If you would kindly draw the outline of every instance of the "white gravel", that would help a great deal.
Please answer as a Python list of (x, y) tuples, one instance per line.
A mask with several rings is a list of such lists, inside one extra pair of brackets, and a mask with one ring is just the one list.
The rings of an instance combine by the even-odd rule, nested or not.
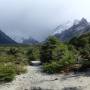
[[(17, 76), (15, 80), (13, 82), (5, 84), (1, 84), (0, 86), (0, 90), (32, 90), (30, 89), (34, 87), (39, 88), (39, 87), (43, 89), (41, 90), (90, 90), (90, 80), (89, 73), (86, 74), (88, 75), (83, 74), (79, 74), (75, 75), (74, 74), (64, 75), (58, 74), (60, 75), (48, 75), (41, 72), (40, 66), (30, 66), (26, 67), (28, 68), (28, 73), (21, 75)], [(77, 86), (77, 89), (76, 88)], [(72, 89), (69, 89), (70, 88)]]

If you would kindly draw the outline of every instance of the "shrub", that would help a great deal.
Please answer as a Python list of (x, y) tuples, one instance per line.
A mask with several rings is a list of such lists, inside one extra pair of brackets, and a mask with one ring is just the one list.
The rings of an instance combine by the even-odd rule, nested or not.
[(74, 53), (75, 52), (70, 51), (67, 49), (64, 53), (64, 54), (60, 62), (63, 66), (67, 66), (72, 65), (76, 63), (76, 57)]
[(30, 61), (40, 60), (40, 56), (39, 49), (38, 47), (34, 47), (30, 48), (27, 52), (28, 62), (30, 65)]
[(52, 62), (49, 64), (47, 63), (43, 65), (43, 71), (47, 73), (51, 74), (55, 73), (60, 72), (60, 68), (61, 70), (60, 65), (58, 62)]
[(0, 56), (0, 63), (7, 63), (11, 62), (11, 63), (15, 61), (15, 58), (12, 56)]
[(0, 81), (3, 81), (8, 82), (13, 80), (15, 76), (15, 68), (14, 70), (13, 66), (9, 65), (0, 65)]
[(15, 76), (15, 75), (19, 75), (19, 74), (27, 72), (26, 71), (26, 69), (24, 65), (20, 65), (10, 64), (0, 64), (0, 81), (3, 81), (8, 82), (13, 80)]
[(40, 59), (42, 63), (50, 63), (52, 59), (53, 60), (54, 60), (58, 58), (59, 57), (61, 57), (62, 53), (63, 55), (62, 50), (61, 51), (59, 47), (60, 45), (60, 44), (59, 40), (55, 37), (49, 37), (44, 43), (41, 47), (40, 54)]
[(74, 38), (68, 43), (72, 45), (77, 49), (78, 53), (78, 58), (79, 56), (78, 60), (80, 65), (81, 65), (80, 69), (85, 70), (88, 68), (90, 68), (90, 33), (85, 33), (85, 34), (78, 36), (80, 37)]
[(53, 37), (51, 37), (42, 45), (41, 50), (41, 63), (42, 61), (44, 71), (50, 73), (54, 73), (61, 72), (63, 70), (68, 69), (66, 68), (71, 69), (73, 68), (69, 66), (71, 66), (75, 64), (76, 62), (76, 54), (75, 56), (76, 52), (74, 52), (74, 48), (72, 51), (72, 47), (67, 45), (67, 44), (62, 43), (57, 39)]
[(7, 54), (16, 56), (18, 52), (18, 49), (16, 48), (10, 48), (7, 52)]
[(27, 71), (24, 65), (15, 65), (14, 68), (15, 69), (15, 73), (19, 75), (26, 72)]
[[(17, 74), (25, 73), (26, 71), (25, 65), (23, 61), (23, 60), (17, 58), (11, 55), (7, 56), (9, 55), (3, 55), (5, 56), (0, 56), (0, 81), (9, 81), (13, 80), (14, 76)], [(17, 63), (18, 62), (20, 63)]]
[(75, 66), (73, 65), (77, 62), (76, 61), (75, 57), (73, 53), (68, 52), (64, 54), (67, 54), (63, 56), (61, 60), (57, 61), (55, 60), (51, 60), (51, 63), (47, 63), (43, 64), (43, 71), (47, 73), (53, 74), (54, 73), (60, 73), (62, 71), (66, 71), (68, 68), (68, 72), (69, 71), (73, 70), (74, 67), (71, 66)]

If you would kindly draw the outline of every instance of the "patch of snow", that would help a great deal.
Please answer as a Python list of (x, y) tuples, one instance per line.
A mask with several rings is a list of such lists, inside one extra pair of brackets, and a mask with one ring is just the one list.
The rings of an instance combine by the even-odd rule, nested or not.
[(53, 35), (58, 34), (59, 32), (59, 34), (63, 31), (69, 29), (73, 24), (73, 23), (69, 21), (65, 23), (56, 27), (54, 30), (54, 31)]

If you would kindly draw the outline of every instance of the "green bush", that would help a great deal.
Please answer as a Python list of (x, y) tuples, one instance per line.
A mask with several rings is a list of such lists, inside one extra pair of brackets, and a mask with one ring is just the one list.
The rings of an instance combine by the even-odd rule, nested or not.
[(37, 47), (33, 47), (29, 49), (26, 54), (28, 58), (28, 63), (30, 64), (31, 61), (40, 60), (40, 55), (39, 48)]
[(64, 55), (60, 61), (52, 60), (51, 59), (51, 63), (47, 63), (43, 64), (43, 71), (47, 73), (53, 74), (54, 73), (60, 73), (62, 71), (66, 71), (68, 68), (68, 72), (69, 71), (73, 70), (74, 67), (72, 67), (76, 62), (76, 61), (75, 57), (73, 53), (67, 52), (66, 55)]
[(4, 55), (6, 56), (0, 56), (0, 63), (7, 63), (5, 64), (10, 63), (14, 63), (16, 61), (15, 57), (11, 56)]
[(41, 47), (41, 63), (42, 61), (44, 71), (48, 73), (57, 73), (62, 71), (68, 68), (68, 69), (72, 69), (72, 67), (69, 67), (75, 64), (76, 62), (76, 53), (72, 47), (59, 41), (58, 39), (54, 37), (51, 37), (48, 39), (47, 40)]
[(90, 68), (90, 33), (85, 33), (85, 34), (78, 36), (80, 37), (74, 38), (68, 43), (74, 46), (75, 48), (76, 50), (77, 48), (78, 54), (79, 59), (78, 57), (79, 64), (82, 66), (80, 67), (83, 71), (83, 69), (86, 70), (88, 68)]
[(22, 59), (18, 57), (17, 59), (15, 56), (9, 55), (3, 55), (5, 56), (0, 56), (0, 81), (10, 81), (14, 79), (15, 75), (23, 73), (27, 72), (26, 71), (25, 65)]
[(50, 74), (61, 72), (60, 71), (61, 68), (59, 63), (57, 62), (53, 62), (55, 61), (51, 62), (50, 64), (48, 63), (44, 64), (43, 67), (43, 71)]
[(20, 65), (10, 64), (0, 64), (0, 81), (3, 81), (8, 82), (13, 80), (15, 76), (15, 75), (19, 75), (19, 74), (27, 72), (26, 71), (26, 69), (24, 65)]
[(19, 52), (17, 48), (10, 48), (7, 52), (7, 54), (16, 56), (18, 53)]
[(63, 66), (67, 66), (72, 65), (76, 63), (76, 57), (74, 53), (75, 52), (70, 51), (67, 49), (64, 53), (64, 54), (60, 62)]
[(15, 68), (14, 70), (13, 66), (9, 65), (0, 65), (0, 81), (8, 82), (13, 80), (15, 76)]
[(40, 52), (40, 59), (42, 63), (49, 63), (53, 60), (57, 60), (61, 58), (59, 57), (61, 57), (63, 53), (61, 48), (58, 47), (62, 47), (62, 45), (59, 40), (55, 37), (49, 37), (43, 44), (41, 47)]

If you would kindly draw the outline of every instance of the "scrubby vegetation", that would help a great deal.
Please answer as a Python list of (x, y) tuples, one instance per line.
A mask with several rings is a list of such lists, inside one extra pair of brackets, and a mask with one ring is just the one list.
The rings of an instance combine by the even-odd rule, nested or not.
[(87, 68), (90, 68), (90, 33), (87, 34), (81, 35), (80, 37), (76, 37), (71, 40), (69, 40), (71, 41), (67, 43), (61, 42), (56, 38), (54, 37), (50, 37), (46, 40), (41, 47), (41, 54), (40, 52), (41, 57), (41, 61), (43, 65), (43, 71), (47, 72), (48, 73), (56, 73), (74, 71), (72, 70), (77, 71), (87, 70)]
[(61, 72), (63, 70), (67, 69), (71, 69), (73, 68), (69, 68), (76, 63), (76, 57), (75, 53), (72, 49), (71, 50), (69, 46), (61, 42), (55, 37), (49, 37), (45, 43), (41, 46), (41, 63), (42, 61), (44, 71), (48, 72), (49, 73), (54, 73)]
[(1, 45), (0, 48), (0, 81), (5, 82), (12, 81), (15, 77), (15, 76), (26, 72), (27, 71), (26, 66), (27, 65), (31, 64), (30, 63), (30, 61), (35, 60), (40, 60), (39, 47), (38, 45), (32, 45), (34, 46), (30, 45)]
[(85, 34), (77, 38), (73, 38), (69, 43), (73, 45), (74, 47), (78, 52), (78, 63), (81, 64), (81, 69), (85, 69), (86, 70), (88, 68), (90, 68), (90, 33), (86, 33), (88, 34)]
[(68, 72), (72, 71), (87, 70), (85, 69), (90, 68), (90, 33), (87, 34), (81, 35), (81, 36), (76, 38), (76, 37), (71, 40), (68, 43), (62, 42), (55, 37), (50, 37), (41, 44), (39, 45), (35, 45), (21, 46), (0, 46), (0, 81), (5, 81), (5, 82), (13, 80), (15, 76), (19, 74), (27, 72), (25, 66), (30, 64), (32, 60), (40, 60), (42, 64), (43, 71), (50, 74), (57, 73)]
[(24, 47), (19, 46), (21, 47), (15, 46), (0, 46), (0, 81), (5, 82), (11, 81), (16, 77), (14, 76), (18, 75), (22, 73), (25, 73), (26, 72), (26, 68), (25, 67), (27, 64), (27, 59), (25, 55), (25, 53), (27, 50), (26, 49), (28, 48)]
[(12, 81), (13, 80), (16, 74), (14, 67), (11, 65), (2, 65), (4, 64), (0, 65), (0, 81), (7, 81), (5, 82)]
[(39, 46), (34, 46), (30, 48), (29, 49), (26, 54), (28, 59), (28, 63), (31, 64), (31, 61), (40, 60), (40, 53)]

